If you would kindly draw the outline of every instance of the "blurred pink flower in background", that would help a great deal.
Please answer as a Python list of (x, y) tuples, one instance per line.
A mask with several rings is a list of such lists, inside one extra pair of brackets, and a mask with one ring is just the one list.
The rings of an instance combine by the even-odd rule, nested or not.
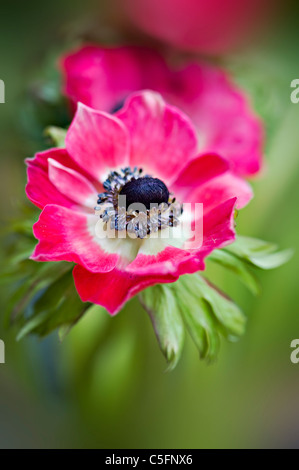
[(246, 36), (250, 32), (254, 34), (257, 28), (257, 24), (264, 14), (266, 5), (274, 6), (266, 0), (119, 0), (123, 10), (136, 25), (147, 33), (176, 47), (190, 51), (216, 54), (225, 52), (239, 44)]
[(200, 151), (205, 152), (215, 152), (229, 160), (233, 174), (243, 177), (253, 176), (260, 170), (262, 163), (263, 128), (261, 122), (252, 110), (245, 95), (231, 81), (222, 69), (203, 63), (192, 61), (170, 66), (161, 55), (151, 49), (136, 47), (105, 48), (90, 45), (68, 54), (60, 61), (64, 77), (64, 92), (74, 105), (79, 101), (93, 108), (109, 112), (113, 112), (122, 106), (123, 102), (129, 93), (145, 89), (151, 89), (160, 92), (166, 101), (179, 107), (191, 118), (197, 129)]

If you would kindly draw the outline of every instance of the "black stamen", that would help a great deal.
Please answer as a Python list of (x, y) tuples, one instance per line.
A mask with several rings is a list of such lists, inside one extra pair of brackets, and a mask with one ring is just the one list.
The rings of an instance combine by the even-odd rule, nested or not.
[(124, 186), (120, 192), (120, 195), (126, 195), (126, 209), (132, 204), (140, 203), (144, 205), (148, 209), (150, 209), (152, 204), (158, 205), (162, 203), (168, 203), (169, 197), (169, 193), (168, 189), (164, 183), (157, 178), (147, 177), (142, 177), (144, 178), (134, 179), (124, 185)]
[(110, 113), (114, 114), (115, 113), (119, 111), (123, 107), (125, 100), (121, 100), (123, 101), (116, 102), (115, 104), (110, 111)]

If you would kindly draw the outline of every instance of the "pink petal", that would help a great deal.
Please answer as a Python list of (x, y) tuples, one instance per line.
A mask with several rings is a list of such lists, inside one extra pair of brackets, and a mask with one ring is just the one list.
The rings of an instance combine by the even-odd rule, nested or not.
[(63, 260), (80, 264), (90, 271), (99, 272), (107, 272), (112, 270), (116, 265), (120, 257), (116, 254), (108, 253), (103, 250), (98, 239), (96, 239), (91, 228), (95, 216), (77, 212), (64, 207), (53, 205), (47, 205), (43, 210), (38, 221), (33, 228), (34, 235), (39, 241), (32, 256), (35, 261), (59, 261)]
[(92, 208), (96, 205), (97, 199), (97, 190), (88, 179), (76, 171), (65, 166), (53, 159), (49, 158), (48, 160), (49, 168), (49, 179), (54, 186), (64, 195), (78, 204)]
[[(164, 250), (155, 255), (142, 254), (140, 253), (133, 262), (128, 265), (126, 270), (127, 272), (142, 275), (150, 274), (155, 275), (169, 275), (178, 276), (182, 273), (187, 273), (181, 270), (181, 265), (186, 265), (191, 260), (194, 266), (194, 255), (187, 250), (176, 248), (172, 246), (167, 246)], [(203, 260), (197, 260), (196, 271), (203, 268)]]
[(234, 211), (236, 203), (236, 198), (234, 197), (226, 201), (214, 208), (204, 215), (203, 224), (203, 231), (204, 235), (203, 240), (203, 244), (200, 250), (201, 256), (205, 257), (215, 249), (221, 248), (231, 243), (235, 240), (234, 217)]
[(153, 51), (147, 51), (142, 48), (121, 48), (107, 49), (91, 45), (65, 57), (62, 63), (66, 82), (65, 89), (67, 95), (75, 102), (81, 101), (95, 108), (110, 111), (119, 106), (129, 93), (144, 89), (151, 89), (159, 92), (168, 102), (177, 106), (190, 116), (197, 128), (202, 152), (217, 152), (232, 162), (234, 172), (242, 176), (251, 176), (257, 173), (262, 166), (263, 128), (261, 122), (253, 112), (241, 90), (229, 81), (221, 69), (204, 64), (190, 63), (178, 69), (168, 67), (162, 57)]
[(193, 63), (183, 69), (173, 73), (172, 84), (165, 92), (166, 99), (184, 110), (192, 119), (198, 129), (199, 135), (203, 137), (202, 152), (215, 152), (226, 158), (231, 162), (233, 170), (238, 174), (244, 176), (251, 176), (260, 170), (262, 161), (263, 129), (260, 121), (250, 108), (245, 97), (239, 89), (229, 81), (224, 72), (214, 67)]
[(162, 58), (152, 50), (142, 47), (130, 47), (108, 48), (93, 46), (86, 46), (62, 58), (61, 65), (65, 82), (64, 88), (65, 94), (71, 98), (74, 103), (81, 102), (93, 108), (109, 112), (120, 106), (130, 93), (139, 90), (151, 88), (157, 90), (164, 87), (164, 83), (167, 79), (167, 67)]
[[(234, 200), (226, 203), (216, 211), (210, 213), (209, 217), (206, 221), (207, 232), (205, 237), (204, 244), (200, 251), (194, 250), (190, 253), (187, 252), (182, 256), (173, 259), (174, 250), (166, 250), (156, 260), (152, 257), (144, 255), (140, 257), (138, 262), (131, 265), (131, 269), (126, 271), (114, 269), (106, 273), (94, 273), (87, 270), (80, 266), (75, 266), (73, 273), (76, 288), (83, 302), (88, 301), (103, 306), (113, 315), (120, 311), (125, 302), (144, 289), (153, 285), (160, 283), (171, 283), (176, 281), (180, 275), (191, 273), (204, 269), (204, 264), (203, 260), (214, 248), (223, 246), (234, 240), (233, 221), (233, 215)], [(156, 270), (143, 269), (154, 265), (156, 262)], [(216, 232), (212, 229), (216, 224)], [(134, 272), (132, 267), (134, 264)]]
[(77, 265), (73, 270), (73, 274), (76, 288), (83, 302), (88, 301), (103, 306), (108, 310), (110, 314), (114, 315), (121, 309), (125, 302), (142, 290), (154, 284), (165, 282), (173, 282), (177, 279), (170, 275), (168, 277), (156, 275), (140, 276), (126, 273), (125, 271), (120, 271), (116, 269), (108, 273), (92, 273), (81, 266)]
[(195, 231), (196, 227), (204, 232), (197, 235), (193, 240), (189, 240), (182, 249), (171, 246), (167, 246), (164, 250), (155, 255), (151, 255), (139, 253), (135, 260), (127, 266), (126, 271), (129, 273), (138, 273), (139, 275), (152, 274), (160, 274), (178, 276), (182, 274), (191, 273), (196, 271), (205, 269), (204, 258), (214, 249), (223, 247), (227, 244), (231, 243), (235, 240), (234, 219), (235, 197), (215, 207), (208, 212), (204, 214), (202, 224), (195, 225), (195, 220), (192, 224), (192, 230)]
[(185, 202), (202, 203), (204, 212), (205, 213), (218, 206), (229, 199), (233, 198), (237, 198), (236, 208), (239, 209), (245, 206), (250, 201), (253, 196), (252, 188), (246, 181), (228, 171), (207, 181), (203, 184), (189, 193), (184, 201)]
[(188, 163), (177, 177), (176, 181), (174, 181), (170, 189), (179, 199), (181, 203), (188, 202), (188, 197), (194, 190), (214, 178), (228, 171), (229, 169), (229, 165), (227, 161), (215, 154), (206, 154), (200, 156)]
[(131, 139), (131, 149), (130, 162), (131, 166), (141, 166), (149, 173), (162, 179), (169, 184), (187, 163), (196, 155), (197, 147), (197, 139), (195, 131), (191, 123), (187, 117), (177, 109), (165, 103), (160, 95), (151, 91), (147, 91), (130, 96), (126, 102), (124, 108), (117, 113), (117, 117), (123, 122), (129, 131)]
[(270, 0), (213, 0), (122, 0), (121, 4), (123, 13), (142, 31), (152, 37), (169, 44), (172, 48), (204, 55), (217, 55), (232, 52), (236, 49), (240, 52), (245, 39), (251, 39), (261, 27), (268, 28), (266, 19), (276, 11), (276, 3)]
[(111, 169), (116, 169), (122, 166), (126, 166), (129, 161), (129, 142), (127, 132), (122, 122), (115, 117), (99, 111), (96, 111), (80, 103), (79, 104), (75, 116), (66, 136), (66, 149), (76, 163), (95, 178), (99, 180), (103, 181)]
[(48, 204), (57, 204), (66, 207), (72, 208), (76, 210), (86, 210), (81, 205), (78, 199), (78, 195), (74, 187), (72, 191), (66, 192), (61, 191), (62, 187), (56, 179), (49, 180), (49, 160), (52, 161), (52, 165), (61, 166), (65, 168), (72, 173), (79, 175), (78, 178), (86, 180), (86, 184), (91, 187), (95, 187), (93, 196), (96, 198), (96, 194), (102, 191), (102, 186), (96, 183), (88, 180), (88, 176), (69, 156), (65, 149), (58, 148), (54, 148), (43, 152), (37, 153), (34, 158), (26, 160), (27, 167), (28, 181), (26, 188), (26, 194), (31, 201), (41, 209)]
[(67, 207), (76, 207), (77, 205), (68, 197), (60, 192), (50, 181), (48, 175), (48, 158), (52, 158), (58, 161), (63, 161), (68, 159), (67, 152), (63, 149), (51, 149), (44, 152), (38, 153), (34, 158), (25, 160), (28, 166), (27, 170), (28, 182), (26, 188), (26, 194), (30, 201), (41, 209), (48, 204), (58, 204)]
[[(173, 246), (168, 246), (158, 253), (154, 255), (145, 254), (141, 251), (138, 255), (126, 268), (127, 273), (142, 275), (171, 275), (176, 276), (204, 269), (204, 259), (211, 250), (222, 247), (235, 240), (234, 221), (234, 211), (236, 198), (232, 198), (216, 207), (206, 214), (204, 214), (203, 223), (203, 232), (202, 236), (196, 239), (203, 241), (200, 245), (196, 242), (188, 245), (186, 249), (177, 248)], [(194, 230), (194, 222), (192, 227)]]

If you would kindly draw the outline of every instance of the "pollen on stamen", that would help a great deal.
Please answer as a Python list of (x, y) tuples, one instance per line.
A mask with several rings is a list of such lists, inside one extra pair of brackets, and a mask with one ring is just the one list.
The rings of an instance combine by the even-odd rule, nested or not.
[(110, 229), (120, 231), (126, 230), (128, 233), (133, 234), (138, 238), (144, 238), (151, 234), (168, 227), (176, 227), (179, 223), (178, 217), (182, 212), (182, 206), (176, 203), (176, 199), (170, 195), (168, 188), (162, 180), (153, 177), (149, 175), (144, 175), (141, 168), (133, 168), (127, 167), (119, 171), (112, 171), (106, 180), (103, 184), (105, 191), (99, 194), (97, 204), (95, 208), (96, 213)]

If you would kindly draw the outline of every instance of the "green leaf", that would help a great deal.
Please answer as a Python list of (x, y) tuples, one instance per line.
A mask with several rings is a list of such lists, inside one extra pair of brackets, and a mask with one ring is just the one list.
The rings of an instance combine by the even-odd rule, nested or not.
[(230, 299), (200, 276), (196, 274), (194, 275), (185, 275), (180, 278), (178, 282), (183, 284), (183, 285), (188, 292), (190, 297), (189, 303), (194, 312), (195, 312), (198, 307), (198, 301), (203, 300), (210, 306), (210, 311), (206, 310), (207, 315), (209, 312), (209, 317), (215, 319), (211, 325), (217, 331), (222, 333), (226, 337), (230, 339), (235, 339), (243, 334), (245, 330), (246, 318), (238, 306)]
[(22, 205), (19, 217), (15, 220), (11, 221), (7, 239), (4, 238), (6, 257), (5, 261), (6, 271), (0, 274), (0, 284), (4, 287), (3, 291), (4, 303), (4, 322), (6, 326), (14, 325), (19, 331), (18, 335), (19, 339), (30, 333), (34, 333), (43, 336), (60, 327), (64, 327), (69, 330), (72, 325), (83, 315), (90, 305), (82, 303), (76, 291), (71, 272), (73, 267), (72, 263), (62, 262), (51, 263), (49, 262), (39, 263), (29, 259), (33, 251), (36, 241), (32, 232), (32, 226), (39, 216), (36, 209)]
[(265, 256), (255, 256), (257, 257), (252, 256), (249, 261), (255, 266), (261, 269), (267, 270), (276, 268), (288, 262), (292, 257), (294, 253), (293, 249), (289, 249), (275, 253), (272, 253)]
[(66, 130), (58, 127), (52, 126), (50, 126), (46, 128), (44, 132), (45, 136), (50, 137), (51, 140), (54, 146), (64, 148), (65, 146), (65, 140), (67, 132)]
[(31, 260), (27, 260), (18, 264), (16, 268), (12, 270), (10, 277), (6, 277), (6, 282), (9, 281), (8, 290), (8, 298), (6, 304), (5, 315), (7, 324), (16, 323), (23, 323), (24, 321), (26, 311), (31, 308), (31, 303), (35, 301), (37, 295), (52, 283), (53, 283), (65, 273), (70, 273), (72, 268), (71, 264), (66, 262), (48, 263), (38, 263)]
[(219, 264), (228, 269), (237, 275), (244, 284), (254, 295), (258, 295), (261, 290), (260, 285), (255, 275), (250, 271), (250, 267), (247, 262), (243, 260), (237, 256), (233, 253), (227, 251), (223, 250), (214, 250), (211, 254), (208, 259)]
[(181, 313), (186, 325), (186, 327), (190, 335), (198, 349), (201, 359), (206, 359), (212, 361), (216, 359), (220, 345), (220, 337), (217, 328), (217, 323), (214, 318), (209, 305), (203, 298), (197, 296), (193, 289), (189, 289), (188, 282), (183, 277), (172, 286), (177, 296), (177, 301), (180, 306)]
[(274, 244), (257, 239), (248, 237), (238, 236), (236, 241), (231, 245), (222, 250), (229, 252), (251, 264), (252, 265), (261, 269), (272, 269), (281, 266), (291, 259), (293, 255), (293, 250), (289, 249), (284, 251), (276, 252), (277, 246)]
[(45, 336), (57, 328), (66, 325), (72, 324), (80, 318), (92, 304), (86, 303), (82, 303), (74, 288), (72, 274), (68, 271), (43, 290), (45, 291), (39, 291), (37, 295), (33, 298), (27, 307), (27, 311), (30, 315), (25, 321), (17, 337), (18, 340), (22, 338), (30, 333), (34, 333), (40, 336)]
[(258, 254), (259, 253), (265, 255), (265, 254), (274, 252), (277, 248), (277, 245), (270, 242), (265, 241), (258, 239), (250, 237), (242, 236), (238, 235), (235, 242), (225, 248), (225, 249), (245, 258), (245, 257), (249, 257), (254, 254)]
[(176, 298), (170, 286), (166, 285), (157, 285), (147, 289), (140, 294), (140, 302), (150, 317), (161, 349), (168, 363), (168, 370), (172, 370), (176, 365), (181, 355), (184, 341), (184, 326)]
[(178, 281), (172, 284), (155, 286), (144, 291), (140, 295), (141, 302), (145, 309), (150, 315), (161, 349), (172, 368), (176, 365), (181, 353), (183, 342), (183, 322), (199, 351), (201, 358), (210, 361), (215, 360), (219, 351), (221, 335), (232, 341), (237, 339), (245, 331), (246, 318), (237, 305), (205, 280), (197, 274), (181, 276)]
[(88, 356), (90, 351), (93, 350), (102, 338), (107, 337), (107, 327), (111, 318), (106, 309), (96, 304), (92, 304), (84, 316), (70, 325), (60, 327), (59, 332), (58, 332), (60, 340), (63, 340), (67, 334), (71, 333), (68, 340), (68, 344), (73, 343), (72, 352), (76, 363), (88, 362)]
[(233, 340), (244, 334), (246, 322), (245, 316), (238, 306), (234, 302), (205, 280), (201, 276), (196, 276), (197, 280), (197, 286), (198, 290), (202, 296), (209, 304), (215, 316), (223, 328), (222, 331), (228, 338)]

